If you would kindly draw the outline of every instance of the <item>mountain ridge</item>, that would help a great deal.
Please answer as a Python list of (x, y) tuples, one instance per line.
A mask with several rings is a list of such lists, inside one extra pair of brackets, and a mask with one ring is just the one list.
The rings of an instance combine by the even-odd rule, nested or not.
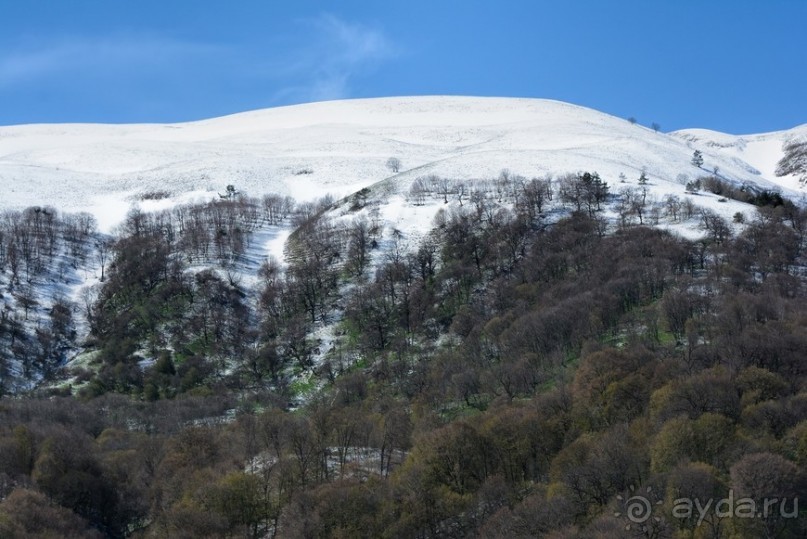
[[(701, 173), (688, 164), (694, 149), (704, 152), (707, 171), (716, 166), (725, 177), (737, 183), (752, 182), (765, 189), (778, 189), (793, 197), (804, 192), (796, 178), (776, 178), (771, 167), (781, 155), (781, 146), (787, 138), (807, 130), (804, 126), (773, 133), (737, 136), (699, 129), (660, 133), (593, 109), (549, 99), (454, 96), (417, 96), (328, 101), (243, 112), (216, 118), (176, 124), (34, 124), (0, 127), (0, 183), (8, 186), (4, 206), (18, 208), (33, 205), (51, 205), (67, 211), (88, 211), (97, 217), (103, 229), (110, 229), (133, 203), (147, 210), (185, 201), (215, 197), (229, 183), (254, 196), (276, 191), (305, 201), (329, 192), (341, 197), (394, 176), (385, 164), (389, 156), (401, 159), (403, 173), (410, 169), (461, 179), (494, 177), (504, 168), (529, 176), (596, 170), (613, 185), (621, 175), (631, 178), (644, 171), (653, 179), (680, 186), (681, 175), (694, 176)], [(162, 190), (168, 198), (158, 202), (143, 199), (144, 194)], [(751, 140), (757, 153), (750, 157), (742, 142)]]

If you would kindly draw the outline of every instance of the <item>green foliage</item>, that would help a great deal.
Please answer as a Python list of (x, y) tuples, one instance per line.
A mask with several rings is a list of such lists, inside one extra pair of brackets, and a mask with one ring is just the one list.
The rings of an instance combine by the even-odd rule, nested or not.
[[(374, 225), (358, 221), (345, 229), (323, 217), (324, 204), (301, 208), (287, 272), (268, 263), (260, 270), (260, 298), (252, 298), (221, 271), (186, 271), (188, 237), (169, 240), (144, 216), (132, 215), (115, 248), (115, 259), (93, 312), (100, 365), (96, 377), (81, 390), (83, 400), (36, 395), (0, 402), (0, 485), (12, 485), (0, 503), (0, 536), (268, 537), (274, 534), (292, 537), (618, 536), (626, 522), (612, 516), (635, 491), (658, 496), (658, 536), (805, 536), (804, 523), (797, 519), (780, 528), (768, 521), (741, 526), (713, 520), (674, 519), (669, 507), (677, 497), (723, 497), (729, 487), (757, 496), (767, 488), (798, 489), (807, 457), (803, 350), (807, 349), (803, 215), (786, 204), (768, 208), (739, 235), (693, 243), (664, 232), (631, 225), (609, 234), (597, 216), (596, 174), (571, 175), (563, 187), (566, 206), (576, 212), (547, 226), (541, 202), (529, 190), (550, 185), (507, 174), (496, 180), (496, 195), (468, 195), (461, 206), (447, 206), (426, 241), (408, 251), (394, 238), (385, 252), (362, 251)], [(248, 228), (248, 220), (234, 217), (240, 198), (214, 204), (210, 214), (232, 215), (238, 227), (219, 222), (220, 240)], [(314, 330), (330, 324), (327, 350)]]
[(790, 430), (784, 440), (784, 446), (786, 455), (803, 468), (807, 465), (807, 420), (804, 420)]
[(694, 420), (684, 417), (679, 417), (666, 421), (654, 441), (651, 451), (651, 469), (656, 472), (668, 471), (679, 464), (689, 461), (702, 462), (718, 467), (725, 467), (724, 452), (733, 444), (735, 428), (732, 422), (726, 417), (716, 414), (707, 413)]

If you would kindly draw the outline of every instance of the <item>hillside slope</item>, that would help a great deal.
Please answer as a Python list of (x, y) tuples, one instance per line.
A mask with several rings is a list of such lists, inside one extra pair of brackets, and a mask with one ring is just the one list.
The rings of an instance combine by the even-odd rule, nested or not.
[(710, 149), (712, 153), (722, 156), (727, 159), (745, 162), (759, 171), (761, 177), (773, 181), (785, 189), (795, 191), (804, 191), (805, 186), (796, 175), (776, 176), (777, 164), (783, 156), (783, 145), (794, 140), (807, 140), (807, 124), (787, 130), (768, 133), (736, 136), (703, 129), (689, 129), (677, 131), (670, 134), (699, 147), (705, 147)]
[[(725, 178), (769, 188), (779, 185), (792, 195), (802, 187), (795, 182), (776, 178), (769, 165), (781, 144), (779, 135), (736, 138), (719, 134), (700, 136), (694, 131), (665, 135), (596, 111), (556, 101), (532, 99), (457, 97), (404, 97), (325, 102), (261, 110), (190, 123), (163, 125), (99, 125), (77, 124), (0, 127), (0, 184), (4, 186), (3, 206), (19, 208), (32, 205), (52, 205), (64, 211), (91, 211), (105, 230), (117, 223), (131, 204), (137, 202), (146, 210), (181, 201), (215, 197), (228, 183), (253, 196), (276, 191), (303, 200), (324, 194), (345, 195), (389, 177), (393, 173), (384, 165), (389, 157), (399, 157), (403, 166), (397, 183), (406, 188), (417, 175), (434, 174), (461, 179), (495, 177), (504, 167), (524, 176), (594, 170), (613, 185), (620, 174), (634, 180), (644, 168), (651, 179), (680, 185), (682, 172), (694, 177), (701, 173), (688, 163), (694, 149), (702, 150), (708, 170), (717, 165)], [(721, 138), (747, 141), (744, 151), (728, 151), (710, 141)], [(143, 193), (163, 192), (171, 197), (159, 201), (141, 200)], [(756, 156), (761, 151), (765, 155), (764, 166)]]

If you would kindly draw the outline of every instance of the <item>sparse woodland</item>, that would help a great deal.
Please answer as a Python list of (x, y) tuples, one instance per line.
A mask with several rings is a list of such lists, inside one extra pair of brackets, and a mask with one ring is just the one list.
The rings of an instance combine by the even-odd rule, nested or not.
[[(466, 182), (431, 176), (415, 180), (405, 195), (409, 205), (439, 204), (430, 233), (412, 242), (383, 224), (370, 188), (342, 201), (300, 203), (274, 194), (257, 200), (243, 195), (154, 213), (132, 211), (112, 239), (98, 234), (90, 217), (34, 208), (0, 219), (0, 277), (5, 304), (0, 325), (3, 398), (0, 402), (0, 537), (415, 537), (805, 537), (804, 506), (798, 518), (680, 518), (671, 513), (676, 498), (807, 498), (807, 256), (807, 212), (775, 193), (751, 192), (710, 176), (699, 181), (698, 189), (757, 205), (737, 227), (685, 196), (651, 200), (642, 184), (614, 188), (593, 173), (528, 179), (506, 171), (495, 179)], [(258, 230), (293, 225), (284, 263), (267, 259), (248, 280), (243, 274)], [(104, 279), (76, 303), (53, 293), (43, 308), (43, 282), (69, 282), (90, 260)], [(622, 502), (634, 492), (653, 493), (653, 519), (627, 529)], [(697, 222), (703, 239), (689, 241), (652, 225)], [(85, 363), (64, 367), (69, 355), (85, 349)]]

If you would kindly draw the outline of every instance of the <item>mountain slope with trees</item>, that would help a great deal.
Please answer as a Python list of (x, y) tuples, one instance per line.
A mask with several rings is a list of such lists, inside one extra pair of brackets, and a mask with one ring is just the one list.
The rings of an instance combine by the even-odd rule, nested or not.
[[(8, 213), (0, 222), (0, 284), (3, 394), (0, 398), (0, 537), (534, 537), (804, 537), (804, 510), (793, 502), (807, 496), (807, 394), (803, 353), (807, 348), (807, 210), (784, 191), (741, 181), (731, 169), (710, 170), (712, 154), (682, 145), (670, 173), (689, 177), (669, 181), (649, 167), (619, 177), (606, 161), (601, 168), (527, 172), (523, 160), (489, 175), (483, 167), (476, 178), (437, 174), (437, 167), (380, 161), (389, 176), (342, 197), (294, 199), (282, 193), (257, 194), (235, 182), (211, 200), (172, 203), (153, 211), (133, 208), (111, 234), (100, 233), (92, 216), (41, 207)], [(728, 518), (714, 511), (686, 516), (676, 510), (679, 499), (728, 499), (777, 500), (774, 511), (751, 518)], [(627, 503), (639, 494), (647, 498), (653, 513), (637, 523)], [(415, 110), (403, 115), (413, 125), (423, 116)]]
[[(642, 172), (664, 184), (683, 185), (697, 174), (682, 167), (697, 149), (704, 153), (706, 171), (717, 167), (728, 179), (769, 189), (779, 186), (791, 198), (799, 196), (801, 186), (775, 174), (775, 164), (783, 155), (782, 144), (804, 130), (743, 137), (696, 131), (667, 134), (640, 124), (567, 103), (538, 99), (425, 96), (332, 101), (253, 111), (208, 120), (178, 124), (94, 125), (89, 124), (0, 126), (0, 184), (14, 187), (6, 190), (0, 207), (20, 210), (29, 206), (53, 206), (64, 212), (91, 212), (105, 233), (120, 222), (133, 202), (146, 211), (216, 197), (224, 185), (232, 184), (255, 197), (276, 193), (307, 201), (327, 192), (343, 197), (396, 174), (405, 189), (418, 176), (434, 175), (465, 180), (495, 177), (504, 167), (523, 175), (561, 174), (595, 170), (612, 185), (621, 174), (636, 179)], [(747, 142), (745, 151), (736, 151), (739, 144)], [(681, 182), (680, 173), (690, 177)]]

